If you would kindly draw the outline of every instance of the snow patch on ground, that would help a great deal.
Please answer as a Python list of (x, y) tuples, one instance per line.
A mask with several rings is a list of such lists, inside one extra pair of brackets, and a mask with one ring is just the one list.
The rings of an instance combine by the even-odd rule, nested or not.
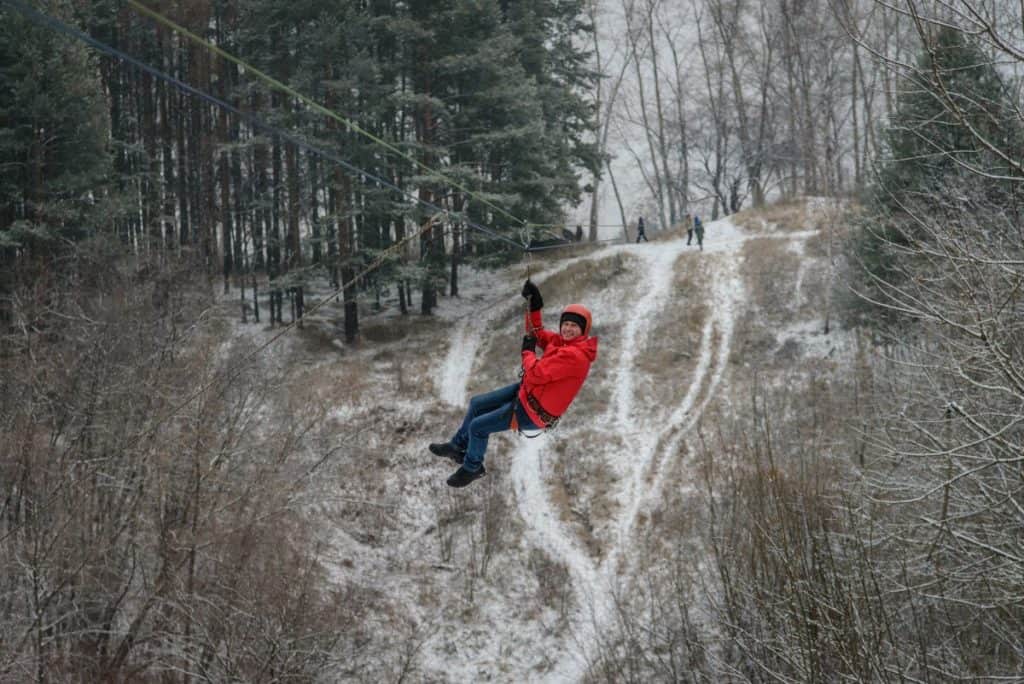
[[(528, 440), (516, 451), (511, 473), (528, 539), (570, 567), (581, 612), (575, 618), (573, 631), (581, 643), (594, 643), (588, 636), (608, 623), (612, 615), (611, 587), (625, 563), (628, 577), (630, 534), (641, 511), (654, 506), (662, 499), (665, 474), (671, 470), (670, 458), (679, 453), (680, 442), (688, 437), (711, 401), (716, 399), (727, 372), (736, 318), (746, 295), (739, 267), (743, 242), (756, 236), (794, 241), (793, 251), (803, 254), (802, 240), (819, 234), (815, 231), (751, 234), (727, 219), (707, 224), (704, 251), (712, 267), (713, 312), (702, 331), (699, 356), (691, 383), (679, 405), (666, 416), (650, 412), (636, 393), (637, 379), (632, 349), (636, 348), (669, 302), (676, 260), (687, 248), (683, 240), (651, 244), (613, 246), (591, 256), (595, 259), (615, 251), (627, 252), (640, 261), (640, 276), (635, 291), (644, 293), (632, 303), (622, 332), (619, 357), (613, 361), (614, 389), (605, 418), (614, 419), (634, 458), (613, 459), (623, 471), (618, 498), (621, 512), (616, 525), (618, 539), (598, 568), (571, 529), (563, 523), (549, 497), (542, 465), (546, 439)], [(586, 672), (586, 663), (577, 649), (565, 648), (562, 660), (542, 681), (581, 681)], [(805, 326), (793, 326), (792, 334), (811, 335)], [(654, 481), (647, 481), (655, 468)]]
[[(375, 516), (397, 522), (407, 530), (386, 543), (366, 544), (357, 528), (334, 531), (332, 555), (336, 578), (365, 582), (394, 596), (410, 598), (409, 618), (431, 631), (417, 660), (422, 681), (523, 681), (578, 682), (585, 678), (588, 664), (578, 644), (593, 645), (595, 635), (613, 627), (612, 585), (628, 584), (635, 566), (631, 541), (640, 516), (659, 507), (669, 483), (690, 464), (678, 462), (704, 414), (730, 387), (730, 357), (747, 295), (743, 278), (743, 246), (749, 239), (787, 239), (789, 250), (807, 260), (803, 243), (819, 231), (749, 231), (724, 218), (707, 224), (703, 252), (681, 239), (611, 246), (564, 260), (548, 262), (532, 277), (543, 290), (547, 280), (579, 263), (595, 263), (617, 254), (628, 256), (628, 270), (586, 303), (593, 309), (597, 334), (605, 324), (615, 335), (602, 340), (595, 369), (607, 383), (607, 405), (589, 416), (575, 416), (570, 434), (598, 427), (629, 445), (630, 458), (611, 453), (605, 460), (615, 471), (610, 495), (615, 518), (599, 520), (607, 527), (605, 555), (599, 561), (569, 520), (551, 484), (555, 447), (573, 449), (558, 432), (533, 439), (501, 437), (510, 449), (493, 449), (495, 472), (507, 469), (506, 481), (512, 489), (524, 548), (540, 550), (567, 568), (576, 605), (566, 630), (554, 627), (557, 617), (552, 606), (531, 607), (536, 582), (518, 550), (498, 555), (486, 581), (476, 582), (473, 601), (468, 599), (469, 572), (457, 562), (438, 561), (439, 519), (449, 502), (460, 501), (466, 506), (457, 527), (461, 536), (477, 534), (482, 497), (479, 490), (451, 492), (444, 486), (450, 464), (414, 460), (400, 475), (389, 474), (380, 498), (369, 492), (362, 522), (372, 534)], [(410, 351), (435, 355), (430, 372), (434, 395), (449, 406), (465, 407), (470, 379), (493, 322), (522, 307), (517, 285), (522, 266), (495, 273), (462, 269), (459, 297), (443, 297), (434, 315), (447, 326), (448, 349)], [(706, 263), (712, 304), (699, 332), (699, 348), (693, 350), (693, 371), (675, 406), (649, 407), (641, 388), (651, 380), (642, 376), (635, 354), (667, 308), (677, 304), (673, 291), (677, 270), (700, 259)], [(821, 322), (798, 322), (774, 331), (780, 340), (797, 339), (803, 358), (823, 358), (846, 343), (839, 334), (823, 335)], [(432, 403), (408, 399), (388, 395), (388, 415), (416, 424), (436, 408)], [(331, 407), (328, 417), (342, 424), (354, 424), (369, 410), (366, 405), (345, 404)], [(276, 330), (250, 324), (236, 331), (253, 347), (267, 340)], [(346, 362), (374, 366), (372, 350), (346, 349)], [(802, 264), (795, 277), (798, 292), (817, 271)], [(300, 338), (291, 333), (279, 341), (301, 354)], [(419, 599), (419, 592), (443, 586), (444, 598)], [(664, 368), (658, 380), (682, 375), (674, 368)]]

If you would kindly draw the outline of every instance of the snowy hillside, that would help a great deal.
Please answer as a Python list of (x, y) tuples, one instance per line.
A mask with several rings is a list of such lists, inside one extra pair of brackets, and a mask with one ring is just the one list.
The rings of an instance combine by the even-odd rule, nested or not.
[[(461, 298), (443, 300), (438, 317), (400, 317), (389, 310), (364, 319), (364, 344), (354, 351), (329, 343), (337, 322), (331, 312), (313, 319), (291, 339), (295, 399), (326, 409), (326, 452), (310, 456), (329, 459), (308, 499), (309, 518), (338, 585), (370, 607), (361, 623), (368, 644), (387, 644), (408, 656), (397, 660), (381, 646), (348, 675), (361, 680), (406, 668), (424, 681), (580, 681), (595, 657), (599, 637), (612, 623), (617, 602), (640, 568), (673, 544), (655, 545), (665, 526), (695, 506), (700, 496), (695, 448), (701, 430), (714, 429), (715, 416), (743, 410), (754, 367), (762, 379), (791, 382), (801, 374), (828, 372), (842, 337), (822, 334), (828, 270), (819, 216), (801, 206), (770, 214), (709, 223), (703, 252), (677, 234), (646, 244), (615, 245), (578, 255), (553, 253), (499, 273), (466, 273)], [(486, 477), (462, 491), (444, 485), (453, 468), (427, 452), (426, 443), (449, 438), (457, 426), (469, 396), (516, 380), (522, 321), (521, 285), (528, 268), (546, 297), (545, 323), (553, 324), (561, 307), (578, 300), (591, 307), (600, 348), (588, 382), (556, 431), (532, 440), (505, 433), (490, 440)]]

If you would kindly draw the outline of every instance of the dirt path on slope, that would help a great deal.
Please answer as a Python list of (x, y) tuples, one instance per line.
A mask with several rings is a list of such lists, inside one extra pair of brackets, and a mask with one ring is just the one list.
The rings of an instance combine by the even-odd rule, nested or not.
[[(750, 235), (716, 226), (719, 238), (706, 241), (704, 254), (692, 253), (693, 258), (704, 259), (710, 267), (708, 277), (713, 305), (703, 323), (694, 370), (681, 402), (660, 412), (638, 411), (645, 398), (637, 396), (638, 380), (635, 359), (625, 350), (612, 360), (615, 390), (602, 419), (615, 425), (630, 446), (630, 456), (617, 462), (620, 478), (619, 497), (623, 504), (614, 523), (618, 536), (602, 561), (596, 561), (569, 527), (562, 521), (546, 487), (543, 461), (544, 439), (530, 440), (516, 451), (512, 474), (520, 512), (527, 528), (527, 538), (568, 567), (573, 578), (579, 609), (573, 624), (572, 639), (555, 669), (546, 676), (548, 681), (580, 681), (586, 672), (587, 658), (577, 645), (597, 643), (595, 637), (613, 616), (613, 592), (624, 578), (627, 582), (634, 568), (630, 540), (640, 519), (660, 505), (667, 476), (684, 450), (682, 444), (693, 432), (708, 405), (716, 399), (727, 376), (737, 317), (746, 297), (739, 260), (745, 242), (757, 238), (803, 241), (819, 234), (815, 230), (766, 235)], [(631, 305), (632, 314), (622, 330), (622, 350), (636, 348), (672, 299), (669, 290), (675, 264), (682, 251), (681, 243), (660, 243), (656, 248), (624, 247), (644, 264), (635, 290), (645, 294)]]

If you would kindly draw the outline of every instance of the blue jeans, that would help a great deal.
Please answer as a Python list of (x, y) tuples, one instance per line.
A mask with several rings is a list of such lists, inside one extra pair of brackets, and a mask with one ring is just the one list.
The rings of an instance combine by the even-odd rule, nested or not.
[(451, 441), (452, 446), (465, 451), (463, 467), (469, 472), (477, 472), (482, 466), (490, 435), (510, 429), (513, 408), (515, 407), (518, 426), (523, 429), (538, 429), (515, 399), (520, 387), (517, 383), (471, 398), (468, 409), (461, 426)]

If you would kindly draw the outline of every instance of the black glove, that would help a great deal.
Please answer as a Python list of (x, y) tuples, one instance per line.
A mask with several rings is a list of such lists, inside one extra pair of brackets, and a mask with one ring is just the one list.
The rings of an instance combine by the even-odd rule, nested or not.
[(524, 336), (522, 344), (522, 351), (526, 351), (535, 352), (537, 340), (534, 336), (526, 335), (528, 336)]
[(543, 307), (543, 300), (540, 292), (536, 285), (532, 283), (533, 282), (527, 278), (522, 290), (522, 296), (528, 300), (530, 311), (540, 311)]

